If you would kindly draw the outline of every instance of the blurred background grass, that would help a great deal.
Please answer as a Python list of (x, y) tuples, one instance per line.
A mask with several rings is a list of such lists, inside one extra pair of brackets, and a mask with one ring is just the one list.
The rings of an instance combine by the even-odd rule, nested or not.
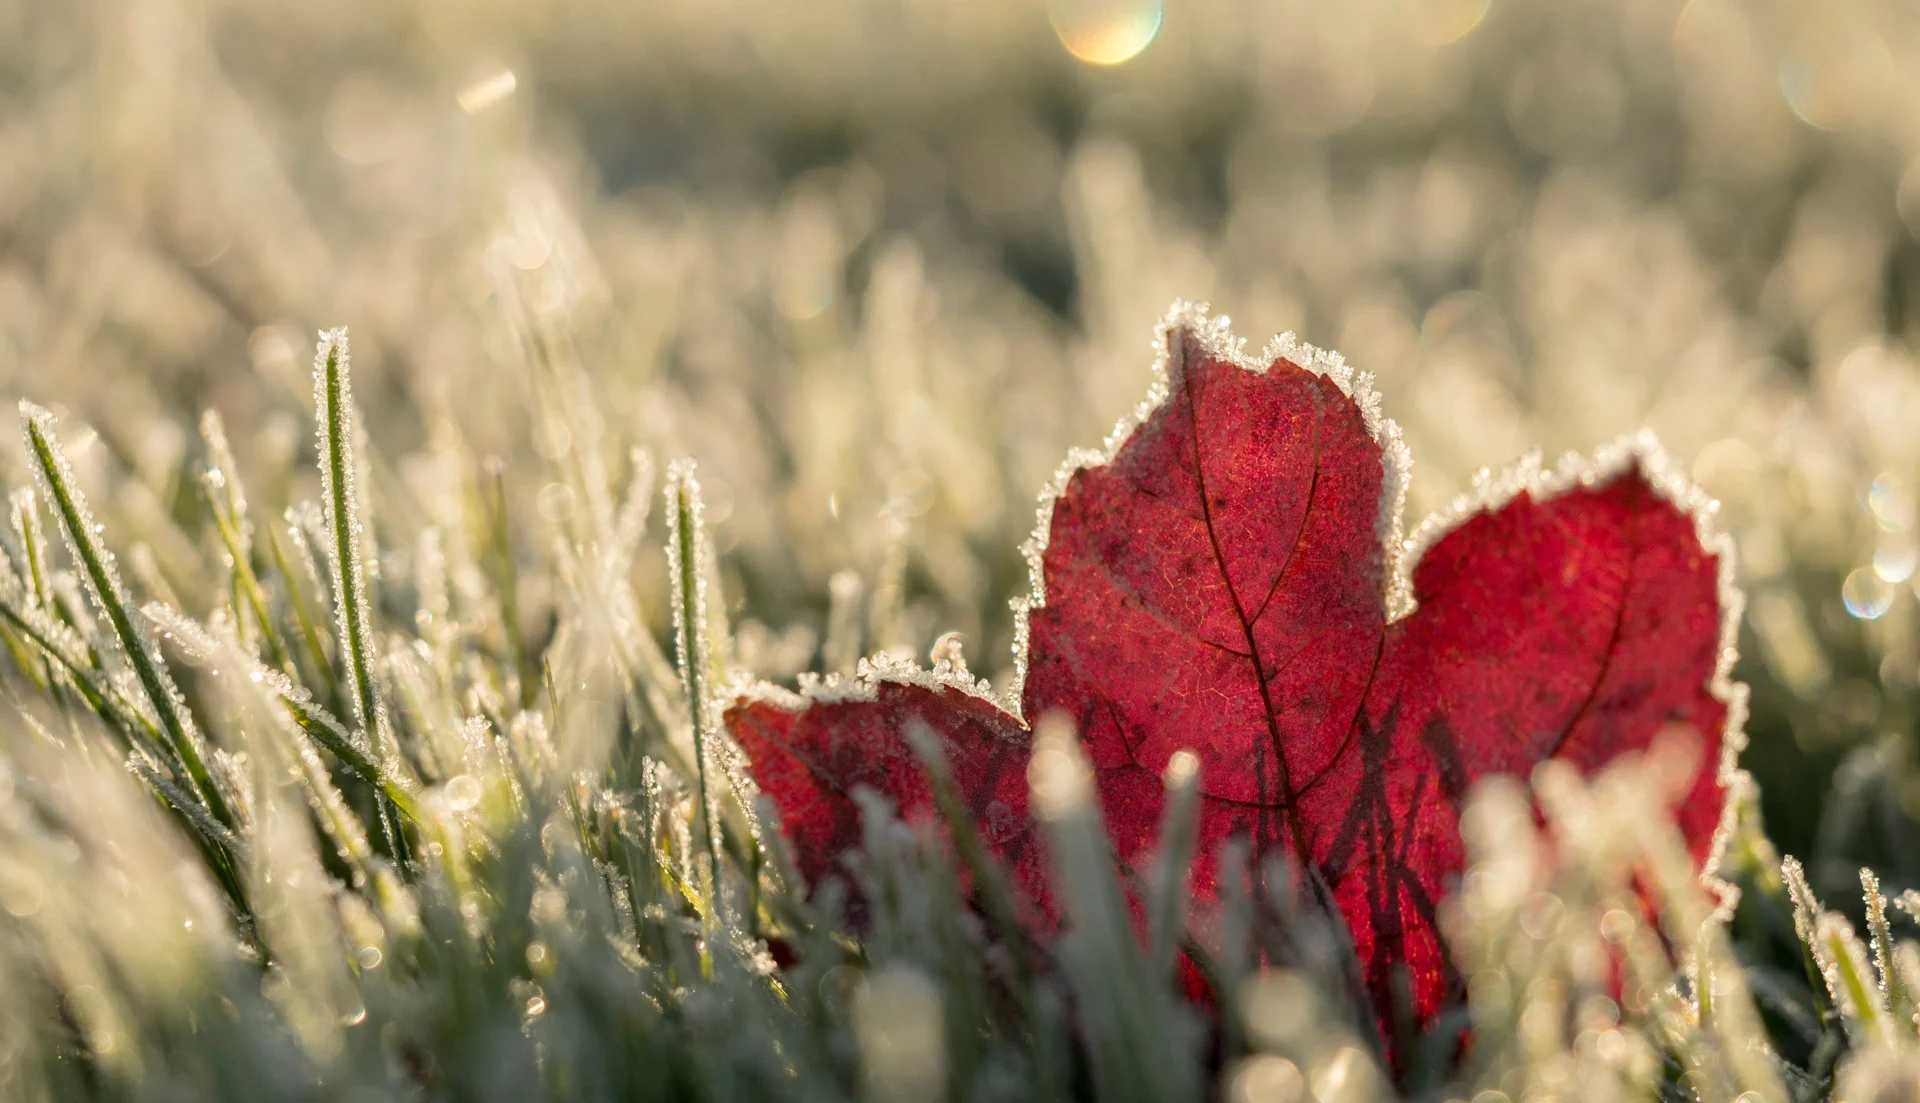
[[(215, 405), (270, 501), (312, 496), (306, 350), (318, 325), (352, 325), (382, 548), (403, 550), (461, 479), (424, 457), (456, 432), (479, 454), (505, 455), (517, 502), (558, 525), (588, 507), (532, 457), (624, 467), (615, 438), (701, 460), (740, 663), (773, 677), (848, 664), (857, 648), (924, 652), (940, 632), (962, 632), (975, 669), (1004, 676), (1034, 494), (1069, 446), (1095, 443), (1145, 389), (1152, 325), (1175, 297), (1208, 299), (1255, 344), (1286, 328), (1374, 372), (1417, 457), (1409, 513), (1420, 516), (1527, 448), (1580, 449), (1648, 423), (1722, 501), (1751, 599), (1740, 672), (1754, 687), (1751, 752), (1774, 838), (1840, 896), (1871, 861), (1895, 891), (1920, 882), (1911, 745), (1916, 667), (1914, 487), (1920, 476), (1920, 12), (1903, 3), (1788, 0), (1217, 0), (941, 0), (301, 3), (278, 0), (0, 0), (0, 390), (56, 405), (97, 429), (75, 451), (113, 527), (145, 541), (141, 586), (206, 594), (219, 557), (167, 522), (193, 506), (196, 414)], [(523, 624), (549, 619), (549, 592), (537, 575), (521, 591)], [(660, 612), (667, 571), (652, 543), (640, 571)], [(579, 411), (558, 412), (535, 372), (563, 380)]]

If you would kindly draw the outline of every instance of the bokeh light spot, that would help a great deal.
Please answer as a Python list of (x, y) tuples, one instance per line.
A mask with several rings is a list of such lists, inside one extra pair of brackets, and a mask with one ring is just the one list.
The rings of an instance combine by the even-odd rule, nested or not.
[(450, 779), (446, 785), (446, 799), (449, 806), (457, 811), (471, 810), (479, 804), (482, 794), (482, 788), (478, 780), (470, 775), (463, 774)]
[(462, 110), (469, 114), (475, 114), (505, 99), (517, 90), (517, 77), (512, 70), (503, 69), (470, 84), (458, 92), (457, 101)]
[(1077, 60), (1099, 66), (1119, 65), (1137, 56), (1150, 45), (1160, 30), (1164, 14), (1163, 0), (1050, 0), (1048, 7), (1050, 20), (1062, 44)]
[(1870, 568), (1859, 568), (1849, 574), (1842, 585), (1842, 599), (1849, 614), (1861, 620), (1877, 620), (1890, 610), (1895, 593), (1894, 587)]
[(1902, 583), (1913, 577), (1916, 566), (1916, 549), (1911, 543), (1880, 548), (1875, 554), (1873, 561), (1874, 572), (1881, 578), (1890, 583)]
[(1437, 47), (1450, 44), (1463, 38), (1477, 27), (1487, 15), (1490, 5), (1489, 0), (1435, 0), (1419, 6), (1422, 36), (1427, 45)]
[(1890, 471), (1880, 473), (1870, 484), (1866, 494), (1866, 504), (1883, 531), (1897, 533), (1909, 531), (1914, 527), (1915, 521), (1913, 501), (1899, 477)]

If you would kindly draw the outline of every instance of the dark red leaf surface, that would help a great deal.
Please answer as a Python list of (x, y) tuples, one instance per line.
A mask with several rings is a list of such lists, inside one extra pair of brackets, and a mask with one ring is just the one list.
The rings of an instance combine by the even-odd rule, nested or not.
[[(1697, 781), (1678, 813), (1703, 865), (1721, 812), (1729, 737), (1720, 545), (1703, 522), (1710, 509), (1646, 438), (1630, 438), (1596, 459), (1546, 472), (1525, 464), (1401, 542), (1397, 515), (1407, 467), (1396, 426), (1378, 415), (1366, 380), (1312, 349), (1283, 346), (1265, 364), (1246, 365), (1221, 325), (1178, 309), (1162, 330), (1161, 382), (1111, 457), (1072, 471), (1044, 525), (1018, 710), (1028, 720), (1057, 709), (1073, 719), (1092, 762), (1117, 860), (1139, 866), (1154, 847), (1168, 757), (1184, 748), (1199, 755), (1202, 803), (1195, 897), (1215, 896), (1219, 844), (1244, 834), (1260, 855), (1281, 854), (1323, 877), (1352, 932), (1369, 988), (1384, 1012), (1395, 969), (1406, 969), (1418, 1017), (1430, 1017), (1453, 983), (1434, 913), (1464, 863), (1456, 821), (1465, 790), (1484, 775), (1526, 773), (1551, 756), (1591, 770), (1676, 724), (1698, 731), (1706, 745)], [(940, 734), (971, 813), (1041, 915), (1051, 915), (1039, 845), (1026, 817), (1027, 726), (959, 677), (890, 667), (806, 696), (763, 690), (735, 701), (726, 720), (780, 811), (805, 875), (817, 881), (859, 837), (851, 790), (862, 783), (890, 796), (908, 816), (929, 814), (927, 784), (901, 733), (916, 716)]]

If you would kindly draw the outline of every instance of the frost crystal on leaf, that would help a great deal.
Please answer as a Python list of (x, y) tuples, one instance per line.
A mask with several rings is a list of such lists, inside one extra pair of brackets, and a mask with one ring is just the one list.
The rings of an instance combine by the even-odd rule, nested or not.
[(1403, 537), (1400, 515), (1411, 459), (1365, 372), (1283, 335), (1255, 362), (1225, 323), (1178, 303), (1161, 326), (1148, 398), (1117, 426), (1101, 451), (1074, 451), (1041, 495), (1036, 532), (1025, 546), (1032, 595), (1016, 604), (1016, 681), (1003, 699), (949, 659), (930, 670), (881, 654), (858, 664), (853, 678), (803, 679), (798, 693), (760, 686), (737, 691), (725, 715), (813, 879), (858, 838), (855, 786), (876, 788), (911, 817), (929, 809), (926, 786), (899, 733), (916, 721), (938, 734), (963, 801), (1040, 916), (1056, 914), (1029, 818), (1027, 726), (1056, 711), (1085, 747), (1117, 860), (1146, 875), (1175, 754), (1190, 753), (1199, 769), (1194, 896), (1204, 905), (1245, 874), (1221, 865), (1240, 838), (1258, 861), (1280, 858), (1320, 883), (1349, 926), (1380, 1021), (1390, 1021), (1401, 975), (1423, 1020), (1458, 986), (1435, 927), (1436, 909), (1464, 862), (1457, 822), (1466, 789), (1483, 776), (1527, 773), (1547, 759), (1583, 774), (1677, 726), (1693, 731), (1710, 752), (1678, 803), (1685, 855), (1711, 879), (1736, 766), (1745, 697), (1729, 679), (1739, 608), (1728, 544), (1713, 525), (1714, 508), (1644, 434), (1546, 469), (1530, 456)]

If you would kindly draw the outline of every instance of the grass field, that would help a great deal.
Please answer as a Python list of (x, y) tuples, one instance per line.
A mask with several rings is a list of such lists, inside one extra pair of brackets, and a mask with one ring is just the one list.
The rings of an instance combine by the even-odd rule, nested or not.
[[(1920, 38), (1901, 4), (1638, 0), (1156, 4), (1148, 0), (329, 4), (204, 0), (0, 0), (0, 393), (23, 400), (20, 445), (0, 453), (12, 509), (0, 546), (0, 1096), (11, 1099), (1185, 1099), (1908, 1098), (1920, 1082), (1916, 528), (1920, 457), (1920, 135), (1911, 124)], [(1147, 388), (1154, 325), (1175, 299), (1207, 299), (1254, 343), (1288, 330), (1370, 372), (1413, 453), (1409, 521), (1535, 447), (1551, 458), (1647, 425), (1719, 506), (1747, 602), (1734, 676), (1751, 688), (1740, 817), (1722, 866), (1740, 901), (1717, 916), (1665, 815), (1673, 765), (1654, 756), (1585, 779), (1560, 769), (1485, 789), (1464, 821), (1470, 864), (1444, 926), (1466, 998), (1421, 1031), (1385, 1040), (1348, 979), (1344, 930), (1310, 900), (1251, 883), (1191, 935), (1217, 949), (1212, 1002), (1189, 1006), (1166, 944), (1133, 938), (1093, 804), (1069, 799), (1045, 825), (1057, 891), (1083, 912), (1074, 936), (1021, 957), (942, 830), (868, 808), (857, 884), (808, 892), (713, 711), (731, 680), (850, 672), (868, 655), (932, 663), (961, 641), (972, 672), (1007, 687), (1036, 496), (1071, 448), (1095, 446)]]

